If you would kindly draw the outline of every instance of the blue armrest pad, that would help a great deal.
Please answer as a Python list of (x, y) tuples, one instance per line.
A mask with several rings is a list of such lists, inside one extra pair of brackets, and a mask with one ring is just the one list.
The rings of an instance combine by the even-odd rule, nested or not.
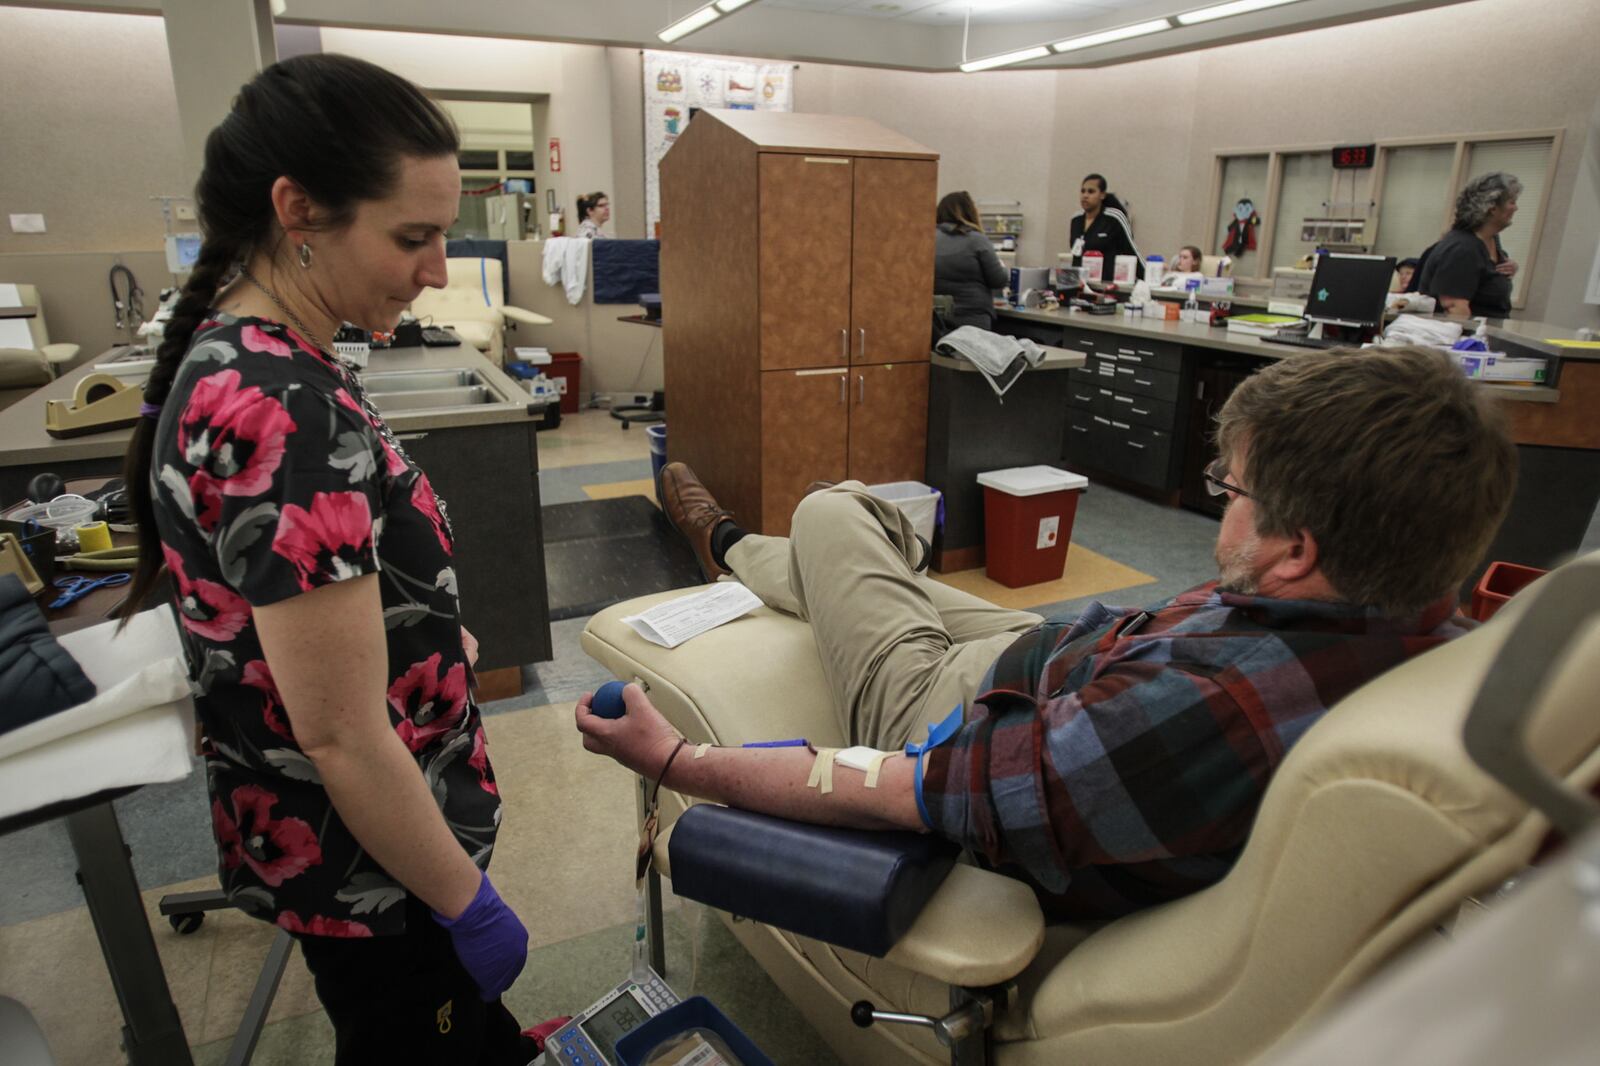
[(677, 895), (804, 936), (874, 956), (882, 957), (911, 925), (952, 868), (958, 849), (943, 838), (908, 832), (880, 832), (819, 826), (703, 803), (689, 808), (676, 822), (669, 844), (673, 889)]

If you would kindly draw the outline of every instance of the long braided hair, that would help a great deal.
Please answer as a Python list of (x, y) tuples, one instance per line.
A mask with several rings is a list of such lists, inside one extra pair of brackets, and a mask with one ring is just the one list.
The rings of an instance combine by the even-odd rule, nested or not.
[[(164, 405), (196, 330), (209, 314), (219, 292), (239, 266), (259, 251), (276, 252), (284, 237), (273, 208), (270, 190), (281, 175), (299, 183), (319, 209), (318, 230), (335, 230), (349, 223), (359, 202), (380, 199), (394, 191), (403, 159), (455, 155), (460, 142), (451, 119), (414, 84), (371, 63), (342, 55), (313, 54), (274, 63), (241, 88), (226, 119), (208, 135), (195, 198), (203, 245), (169, 319), (143, 394), (146, 405)], [(139, 558), (129, 593), (119, 612), (124, 621), (138, 611), (158, 578), (163, 566), (153, 498), (152, 457), (159, 432), (177, 432), (172, 420), (143, 417), (136, 426), (123, 469), (131, 511), (138, 526)]]

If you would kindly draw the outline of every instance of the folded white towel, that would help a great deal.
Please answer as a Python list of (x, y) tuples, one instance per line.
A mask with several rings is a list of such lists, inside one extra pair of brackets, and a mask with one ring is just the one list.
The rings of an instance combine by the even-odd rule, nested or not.
[(187, 776), (191, 767), (193, 705), (182, 645), (170, 612), (161, 608), (141, 613), (119, 635), (113, 622), (61, 636), (60, 642), (95, 684), (98, 694), (91, 700), (0, 736), (0, 818), (114, 788), (176, 780)]
[(998, 397), (1002, 398), (1025, 369), (1038, 366), (1047, 354), (1032, 340), (999, 334), (973, 326), (963, 326), (942, 337), (935, 349), (942, 354), (965, 358), (982, 373)]

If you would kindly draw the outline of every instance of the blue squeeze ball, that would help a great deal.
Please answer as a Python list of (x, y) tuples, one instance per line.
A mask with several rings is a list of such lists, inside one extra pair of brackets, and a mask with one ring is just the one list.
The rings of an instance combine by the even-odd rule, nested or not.
[(614, 680), (604, 684), (595, 692), (591, 702), (591, 712), (597, 716), (608, 719), (617, 719), (625, 714), (623, 695), (624, 682)]

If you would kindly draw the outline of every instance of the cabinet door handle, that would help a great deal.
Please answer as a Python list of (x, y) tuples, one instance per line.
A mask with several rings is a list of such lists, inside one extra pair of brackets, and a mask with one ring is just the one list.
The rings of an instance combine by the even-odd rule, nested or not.
[(865, 388), (865, 375), (858, 375), (858, 405), (864, 404)]
[(848, 361), (848, 328), (840, 327), (841, 347), (840, 357), (841, 361)]
[(1138, 378), (1134, 377), (1134, 381), (1139, 384), (1146, 386), (1153, 387), (1153, 381)]
[(1131, 409), (1134, 413), (1141, 415), (1150, 415), (1151, 411), (1146, 410), (1135, 407), (1129, 409)]
[(1129, 446), (1136, 449), (1143, 450), (1146, 446), (1140, 443), (1128, 441)]
[(858, 335), (859, 340), (858, 351), (858, 357), (864, 360), (866, 357), (866, 332), (865, 328), (858, 328)]
[(847, 380), (846, 376), (841, 374), (839, 377), (839, 404), (844, 406), (847, 402)]
[(412, 441), (424, 439), (428, 436), (428, 432), (401, 433), (396, 435), (396, 439), (400, 441)]

